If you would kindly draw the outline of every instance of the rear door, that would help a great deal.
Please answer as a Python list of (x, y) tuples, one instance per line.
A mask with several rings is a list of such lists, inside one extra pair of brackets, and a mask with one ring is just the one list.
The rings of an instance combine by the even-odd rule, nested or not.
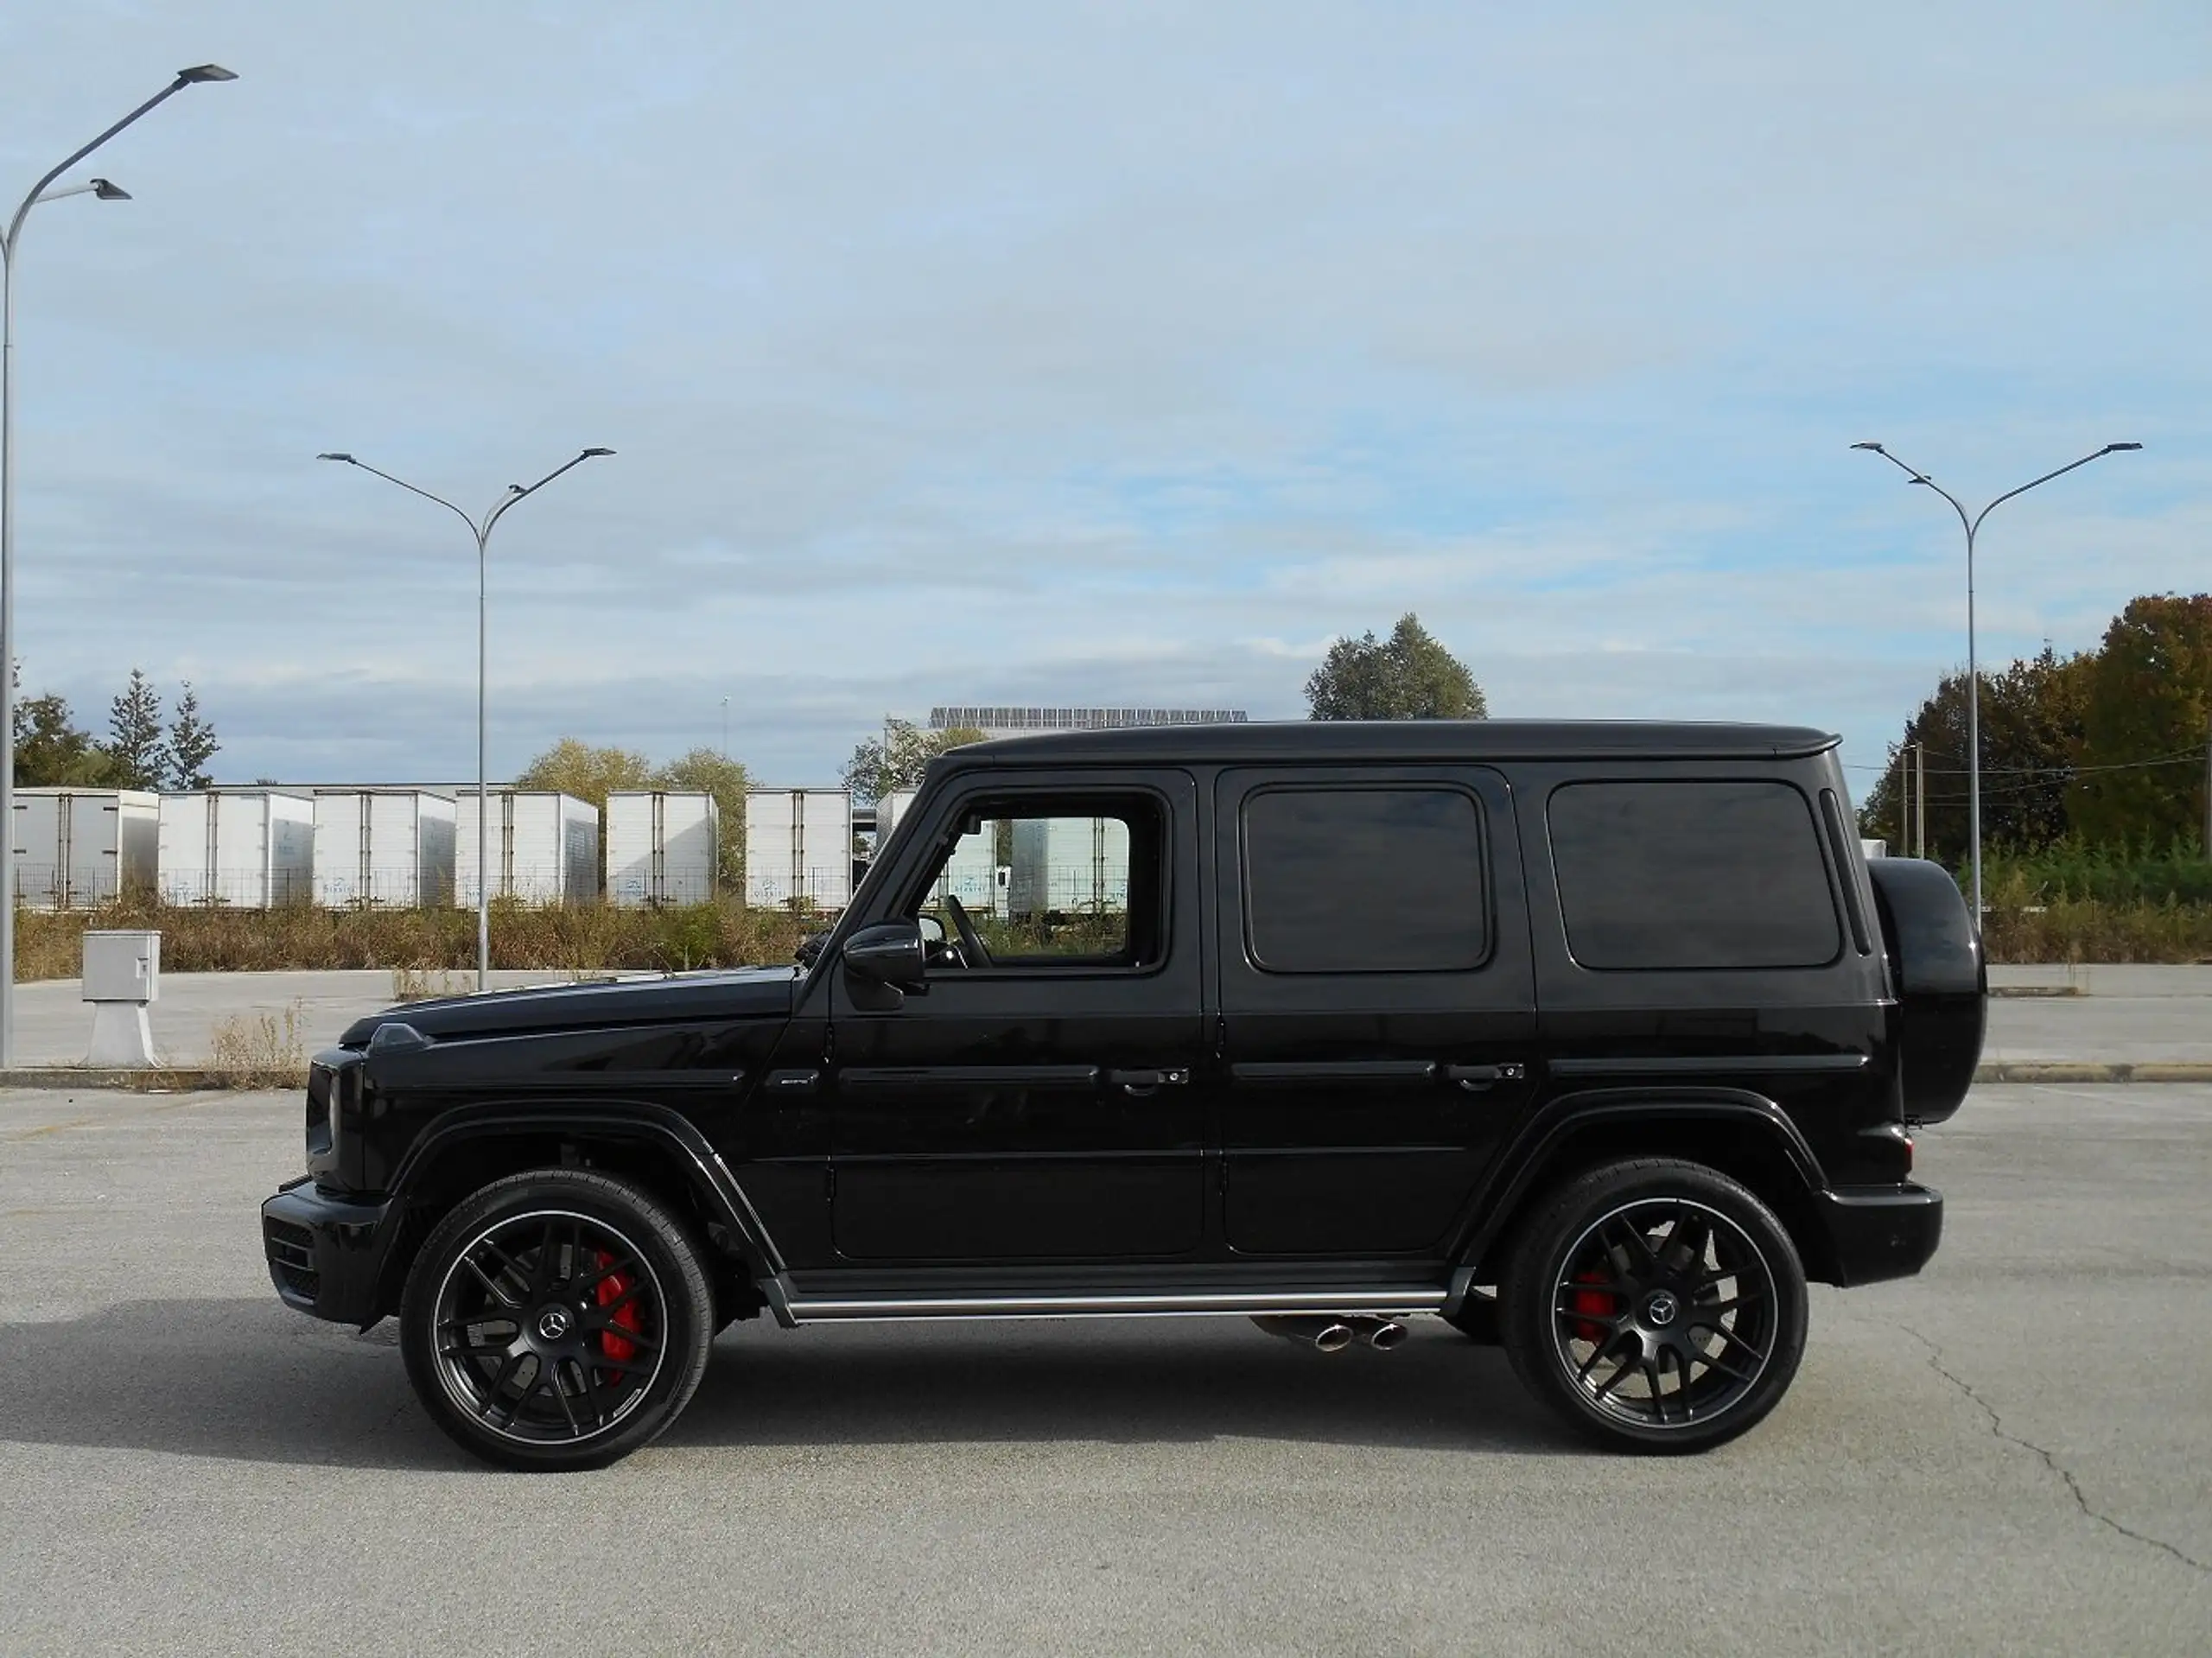
[(1211, 1074), (1224, 1140), (1226, 1242), (1239, 1254), (1302, 1257), (1421, 1255), (1440, 1249), (1483, 1169), (1529, 1099), (1536, 1010), (1518, 842), (1507, 780), (1487, 767), (1422, 766), (1228, 770), (1217, 781), (1215, 826), (1222, 1064)]

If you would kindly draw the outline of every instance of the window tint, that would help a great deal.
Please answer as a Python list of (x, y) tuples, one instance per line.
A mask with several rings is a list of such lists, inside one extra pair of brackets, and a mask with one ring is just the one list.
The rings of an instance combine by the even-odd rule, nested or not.
[(1592, 969), (1679, 969), (1817, 966), (1835, 958), (1841, 939), (1812, 814), (1802, 795), (1788, 785), (1762, 782), (1584, 783), (1563, 786), (1549, 797), (1549, 835), (1570, 950), (1580, 964)]
[(1485, 949), (1482, 839), (1477, 803), (1467, 794), (1446, 789), (1347, 788), (1330, 790), (1265, 790), (1248, 797), (1243, 810), (1245, 904), (1249, 954), (1261, 969), (1274, 973), (1408, 972), (1465, 970), (1481, 965)]

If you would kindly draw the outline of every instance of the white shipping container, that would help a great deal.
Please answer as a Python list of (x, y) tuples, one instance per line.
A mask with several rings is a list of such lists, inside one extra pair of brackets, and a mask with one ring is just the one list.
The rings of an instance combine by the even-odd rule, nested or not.
[[(555, 791), (492, 789), (488, 820), (483, 826), (492, 868), (491, 896), (538, 907), (588, 900), (599, 895), (601, 875), (599, 810), (588, 801)], [(477, 794), (474, 788), (455, 790), (456, 823), (454, 904), (473, 909), (479, 902)]]
[(880, 852), (887, 842), (890, 836), (913, 803), (918, 791), (911, 789), (889, 791), (879, 800), (876, 809), (876, 849)]
[[(959, 899), (964, 908), (976, 914), (997, 913), (1004, 910), (1004, 883), (998, 879), (995, 861), (996, 823), (984, 822), (977, 831), (961, 837), (929, 894), (930, 905), (941, 908), (948, 893)], [(887, 792), (879, 804), (876, 849), (880, 854), (891, 833), (910, 809), (918, 792), (910, 789)]]
[(624, 907), (708, 902), (717, 891), (719, 816), (715, 797), (704, 792), (651, 791), (611, 792), (607, 804), (605, 847), (606, 893), (608, 903)]
[(205, 791), (164, 793), (159, 799), (159, 887), (163, 902), (176, 905), (210, 905), (264, 909), (313, 899), (315, 809), (312, 797), (276, 791)]
[(1120, 818), (1039, 817), (1014, 820), (1007, 896), (1007, 913), (1020, 918), (1040, 912), (1095, 912), (1125, 910), (1128, 904), (1129, 849), (1128, 824)]
[(33, 787), (16, 790), (11, 859), (15, 893), (18, 903), (34, 909), (86, 908), (111, 899), (125, 890), (155, 890), (158, 875), (159, 797), (149, 791)]
[(451, 903), (454, 880), (455, 804), (449, 796), (409, 789), (318, 790), (315, 797), (315, 883), (317, 902), (326, 907), (439, 907)]
[(853, 833), (850, 795), (843, 790), (757, 790), (747, 791), (746, 828), (746, 902), (760, 905), (807, 905), (820, 910), (842, 910), (852, 893)]

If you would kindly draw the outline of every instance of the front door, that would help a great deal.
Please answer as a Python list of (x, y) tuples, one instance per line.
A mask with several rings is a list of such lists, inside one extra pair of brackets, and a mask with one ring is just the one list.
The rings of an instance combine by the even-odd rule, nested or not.
[(1511, 799), (1503, 775), (1473, 765), (1227, 771), (1217, 780), (1215, 835), (1224, 1065), (1215, 1075), (1224, 1131), (1226, 1241), (1239, 1254), (1297, 1257), (1413, 1255), (1440, 1253), (1483, 1169), (1530, 1098), (1535, 1009), (1528, 923)]
[(1002, 1259), (1170, 1259), (1198, 1249), (1203, 1226), (1203, 1129), (1191, 1079), (1205, 1058), (1201, 1009), (1195, 785), (1183, 772), (1087, 773), (1081, 788), (1012, 789), (980, 778), (930, 805), (859, 924), (919, 916), (932, 943), (924, 986), (893, 1006), (832, 962), (833, 1238), (838, 1256), (853, 1262), (956, 1263)]

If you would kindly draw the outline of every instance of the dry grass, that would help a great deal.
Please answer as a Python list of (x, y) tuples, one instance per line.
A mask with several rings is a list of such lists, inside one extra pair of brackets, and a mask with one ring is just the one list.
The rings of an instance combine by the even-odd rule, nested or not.
[(402, 968), (394, 969), (391, 975), (391, 1001), (397, 1005), (467, 994), (474, 988), (474, 977), (468, 973)]
[[(18, 911), (16, 965), (19, 981), (75, 977), (81, 969), (81, 933), (94, 928), (152, 929), (162, 932), (162, 967), (168, 972), (338, 969), (375, 969), (431, 974), (473, 969), (476, 956), (475, 915), (466, 910), (327, 911), (302, 906), (261, 912), (124, 901), (95, 911), (58, 913)], [(586, 906), (542, 911), (495, 903), (491, 914), (492, 964), (496, 968), (569, 975), (604, 970), (667, 970), (788, 962), (802, 934), (828, 925), (825, 920), (726, 903), (652, 910)]]
[(296, 999), (278, 1013), (265, 1013), (235, 1015), (219, 1021), (212, 1031), (207, 1070), (208, 1080), (217, 1086), (300, 1086), (305, 1083), (308, 1060), (300, 1031), (302, 1005)]

